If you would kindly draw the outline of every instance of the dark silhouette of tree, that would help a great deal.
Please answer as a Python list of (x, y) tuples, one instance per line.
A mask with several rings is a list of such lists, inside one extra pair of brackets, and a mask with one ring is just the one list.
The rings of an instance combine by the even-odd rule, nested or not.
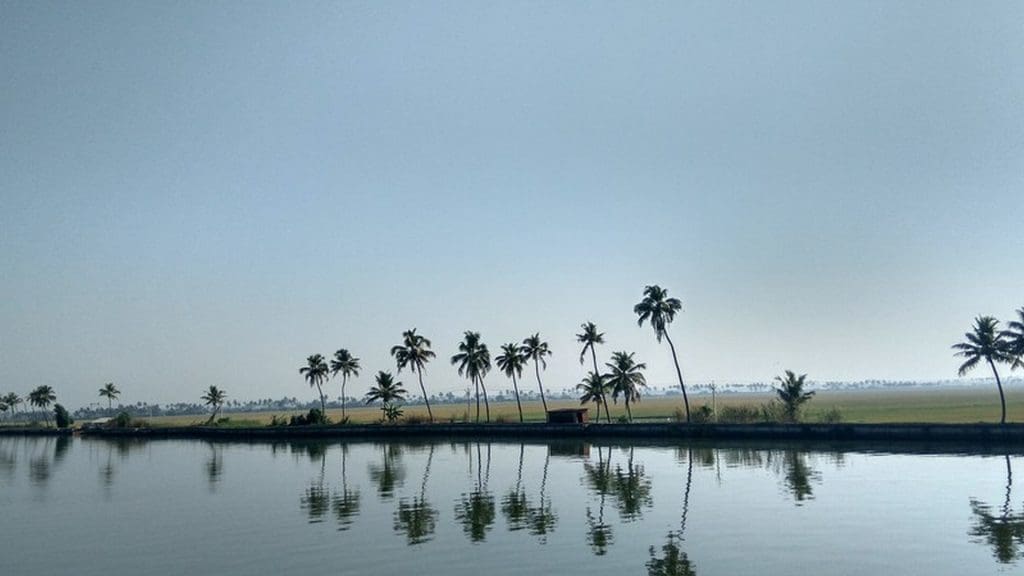
[[(597, 344), (604, 344), (604, 333), (598, 332), (596, 325), (592, 322), (587, 322), (581, 325), (582, 331), (580, 334), (576, 334), (577, 342), (583, 344), (580, 355), (580, 360), (581, 366), (585, 361), (585, 357), (588, 350), (591, 354), (593, 365), (593, 376), (597, 381), (592, 383), (596, 389), (600, 391), (600, 396), (601, 402), (604, 406), (606, 415), (606, 420), (610, 423), (610, 415), (606, 398), (604, 393), (605, 389), (604, 384), (598, 385), (599, 381), (603, 378), (600, 373), (597, 362), (595, 348)], [(599, 405), (596, 421), (600, 420), (600, 407)]]
[(384, 414), (384, 418), (390, 421), (394, 421), (400, 413), (392, 407), (397, 402), (404, 401), (407, 391), (402, 386), (402, 382), (395, 382), (391, 374), (383, 371), (379, 371), (375, 378), (375, 385), (370, 388), (365, 397), (366, 405), (379, 400), (382, 404), (381, 409)]
[(520, 422), (523, 423), (523, 416), (517, 382), (517, 378), (521, 377), (523, 369), (527, 361), (523, 351), (516, 343), (507, 343), (501, 347), (502, 353), (495, 358), (495, 362), (498, 367), (504, 374), (512, 379)]
[(953, 345), (953, 349), (958, 351), (955, 356), (966, 358), (965, 362), (959, 367), (959, 375), (963, 376), (979, 364), (983, 360), (988, 363), (995, 377), (1000, 397), (1001, 407), (1001, 424), (1006, 424), (1006, 408), (1005, 399), (1000, 377), (996, 368), (996, 363), (1015, 363), (1016, 359), (1011, 352), (1009, 345), (1002, 333), (997, 331), (998, 321), (990, 316), (982, 316), (975, 319), (973, 332), (964, 333), (965, 341)]
[(487, 460), (485, 476), (481, 477), (482, 464), (479, 443), (477, 443), (477, 480), (475, 490), (469, 494), (463, 493), (455, 509), (455, 519), (461, 523), (465, 534), (474, 543), (484, 541), (495, 520), (495, 499), (487, 490), (490, 466), (490, 444), (487, 445)]
[(1011, 369), (1024, 368), (1024, 306), (1016, 311), (1019, 320), (1015, 320), (1008, 323), (1008, 328), (1000, 334), (1006, 340), (1009, 353), (1014, 357)]
[(451, 365), (458, 365), (458, 375), (468, 377), (474, 385), (476, 390), (476, 421), (480, 422), (480, 393), (482, 388), (486, 413), (486, 420), (490, 423), (489, 412), (489, 406), (486, 389), (483, 383), (484, 378), (491, 368), (490, 354), (486, 344), (482, 343), (480, 334), (476, 332), (466, 331), (463, 340), (458, 347), (459, 352), (451, 358)]
[(668, 326), (682, 307), (681, 301), (675, 298), (668, 297), (667, 291), (657, 285), (649, 285), (644, 288), (642, 301), (634, 306), (634, 311), (638, 316), (638, 325), (642, 326), (645, 321), (649, 321), (656, 334), (657, 341), (660, 343), (663, 337), (669, 343), (681, 391), (683, 396), (687, 422), (690, 423), (690, 411), (687, 394), (674, 345), (667, 331)]
[(785, 417), (787, 422), (795, 422), (799, 421), (801, 407), (816, 394), (812, 391), (804, 391), (805, 382), (807, 374), (803, 374), (798, 376), (790, 370), (785, 370), (785, 377), (775, 377), (775, 381), (779, 384), (779, 388), (775, 389), (776, 394), (782, 403)]
[(16, 393), (12, 392), (7, 394), (2, 397), (2, 401), (8, 406), (11, 411), (12, 419), (16, 416), (17, 412), (17, 405), (23, 402), (22, 398)]
[(114, 383), (110, 382), (105, 384), (102, 388), (99, 389), (99, 396), (108, 399), (108, 409), (112, 409), (112, 401), (120, 396), (120, 390), (118, 390)]
[(399, 374), (404, 367), (410, 367), (417, 375), (430, 421), (434, 421), (428, 397), (423, 382), (422, 374), (426, 364), (435, 357), (435, 353), (430, 350), (432, 341), (416, 333), (416, 329), (414, 328), (403, 333), (403, 344), (392, 347), (391, 355), (395, 357)]
[(341, 399), (342, 403), (342, 422), (347, 421), (346, 410), (346, 386), (348, 377), (357, 377), (361, 369), (359, 358), (355, 357), (346, 349), (340, 349), (335, 352), (330, 364), (330, 372), (335, 378), (340, 373), (342, 377)]
[(618, 397), (623, 396), (628, 419), (632, 423), (631, 402), (639, 401), (641, 395), (640, 390), (647, 387), (645, 378), (642, 371), (646, 369), (646, 363), (637, 363), (634, 359), (634, 353), (628, 353), (621, 351), (612, 354), (611, 362), (605, 364), (610, 370), (604, 377), (612, 394), (613, 402), (617, 403)]
[(585, 405), (589, 402), (594, 402), (597, 407), (597, 418), (599, 421), (600, 413), (601, 403), (605, 396), (606, 382), (602, 376), (591, 371), (577, 386), (577, 389), (580, 393), (580, 404)]
[(549, 348), (548, 343), (541, 341), (539, 333), (536, 333), (523, 340), (523, 350), (526, 357), (534, 362), (536, 377), (545, 413), (548, 411), (544, 390), (540, 376), (540, 367), (546, 368), (546, 356), (550, 356), (552, 353)]
[(430, 540), (435, 530), (439, 512), (426, 500), (425, 493), (426, 485), (429, 478), (434, 449), (434, 445), (431, 444), (421, 484), (419, 496), (410, 499), (402, 498), (395, 513), (393, 528), (397, 531), (405, 534), (409, 545), (416, 545)]
[(221, 407), (224, 403), (226, 399), (226, 392), (211, 384), (201, 397), (202, 401), (213, 410), (207, 424), (213, 423)]
[(1024, 556), (1020, 549), (1024, 544), (1024, 512), (1016, 513), (1011, 509), (1012, 469), (1008, 453), (1005, 457), (1007, 472), (1007, 480), (1004, 504), (998, 512), (994, 512), (992, 506), (975, 499), (971, 499), (970, 504), (972, 511), (974, 523), (970, 530), (969, 535), (979, 539), (993, 548), (993, 554), (999, 563), (1010, 564)]
[(307, 366), (300, 367), (299, 371), (305, 378), (311, 387), (315, 386), (317, 388), (321, 406), (321, 417), (322, 421), (326, 421), (326, 406), (325, 399), (322, 388), (323, 383), (327, 380), (329, 372), (329, 368), (324, 358), (321, 354), (315, 354), (307, 357)]
[(56, 396), (52, 388), (48, 385), (41, 385), (34, 389), (29, 395), (29, 403), (34, 407), (42, 410), (44, 414), (44, 419), (49, 426), (49, 406), (56, 400)]

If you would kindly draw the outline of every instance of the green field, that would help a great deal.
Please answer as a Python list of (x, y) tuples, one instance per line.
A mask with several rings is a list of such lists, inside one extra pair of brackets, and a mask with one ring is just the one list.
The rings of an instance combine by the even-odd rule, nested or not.
[[(817, 422), (828, 409), (836, 408), (841, 412), (843, 422), (860, 423), (955, 423), (998, 422), (1000, 409), (997, 390), (980, 387), (964, 388), (946, 388), (932, 387), (922, 389), (819, 392), (806, 407), (804, 421)], [(671, 420), (675, 410), (682, 407), (682, 397), (651, 397), (633, 405), (633, 418), (648, 420)], [(718, 395), (717, 408), (741, 405), (756, 407), (770, 400), (772, 395), (768, 393)], [(268, 425), (273, 416), (283, 417), (300, 412), (274, 412), (226, 413), (233, 425)], [(1024, 422), (1024, 392), (1009, 388), (1007, 392), (1007, 419), (1011, 422)], [(461, 421), (467, 417), (467, 404), (432, 406), (437, 421)], [(204, 423), (204, 415), (145, 418), (152, 426), (178, 426)], [(346, 410), (352, 423), (369, 423), (378, 421), (382, 415), (378, 408), (359, 405)], [(491, 402), (491, 420), (518, 421), (515, 402)], [(545, 419), (540, 401), (523, 403), (524, 417), (527, 421), (539, 422)], [(691, 410), (713, 403), (709, 395), (691, 397)], [(422, 406), (406, 406), (404, 410), (405, 416), (426, 417), (426, 409)], [(575, 401), (549, 401), (549, 408), (579, 407)], [(610, 405), (613, 420), (626, 413), (623, 404)], [(341, 419), (341, 409), (327, 411), (333, 422)]]

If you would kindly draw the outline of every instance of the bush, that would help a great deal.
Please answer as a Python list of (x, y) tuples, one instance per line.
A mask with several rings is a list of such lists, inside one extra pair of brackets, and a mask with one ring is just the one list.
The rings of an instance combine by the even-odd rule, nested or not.
[(429, 418), (420, 414), (412, 414), (404, 417), (404, 424), (425, 424), (429, 423)]
[(686, 414), (683, 408), (677, 406), (673, 410), (672, 416), (675, 422), (686, 422)]
[(61, 429), (68, 428), (73, 422), (73, 421), (65, 407), (59, 403), (54, 405), (54, 411), (56, 426)]
[(289, 418), (284, 415), (280, 416), (276, 415), (272, 415), (271, 421), (268, 426), (274, 427), (281, 426), (287, 426), (289, 423)]
[(760, 406), (762, 418), (763, 421), (767, 423), (782, 423), (790, 421), (786, 413), (786, 406), (777, 401), (773, 400)]
[(384, 418), (389, 422), (392, 423), (402, 416), (403, 410), (399, 406), (393, 405), (385, 405), (381, 408), (384, 414)]
[(113, 427), (118, 428), (127, 428), (131, 427), (132, 419), (130, 415), (125, 411), (120, 411), (115, 417), (112, 421)]
[(758, 422), (762, 419), (762, 412), (758, 409), (748, 406), (724, 406), (719, 412), (718, 421), (723, 423), (742, 424)]
[(504, 424), (509, 423), (512, 421), (510, 417), (504, 414), (498, 414), (495, 418), (495, 422), (500, 424)]
[(288, 423), (288, 426), (300, 426), (324, 424), (328, 423), (323, 414), (319, 409), (313, 408), (305, 415), (292, 415)]
[(703, 405), (691, 413), (691, 422), (698, 424), (705, 424), (714, 421), (714, 414), (711, 408), (707, 405)]
[(843, 418), (841, 411), (836, 407), (834, 406), (828, 410), (828, 411), (821, 415), (820, 420), (822, 423), (833, 424), (842, 422)]
[(623, 415), (616, 417), (616, 422), (620, 424), (628, 424), (629, 422), (627, 416)]

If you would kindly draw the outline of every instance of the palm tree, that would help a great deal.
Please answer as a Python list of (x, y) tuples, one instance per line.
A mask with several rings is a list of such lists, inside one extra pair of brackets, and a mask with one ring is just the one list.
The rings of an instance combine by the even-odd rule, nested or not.
[(7, 394), (2, 397), (2, 401), (10, 407), (12, 414), (12, 419), (17, 412), (17, 405), (23, 402), (22, 398), (16, 393), (12, 392)]
[(307, 365), (300, 368), (299, 373), (304, 375), (311, 387), (315, 385), (319, 394), (321, 406), (321, 412), (320, 416), (322, 421), (326, 421), (326, 415), (325, 398), (322, 389), (322, 384), (327, 380), (329, 369), (327, 364), (323, 356), (319, 354), (315, 354), (307, 357)]
[(552, 355), (547, 342), (542, 342), (539, 336), (539, 332), (534, 334), (523, 340), (523, 352), (526, 358), (533, 360), (535, 367), (535, 373), (545, 413), (547, 413), (547, 406), (543, 387), (540, 376), (540, 365), (546, 369), (546, 362), (545, 357)]
[(99, 393), (100, 397), (104, 397), (108, 399), (108, 409), (112, 409), (112, 400), (117, 398), (120, 394), (120, 390), (112, 383), (106, 383), (103, 387), (99, 389)]
[(799, 413), (801, 406), (812, 398), (815, 393), (814, 391), (804, 392), (806, 373), (798, 376), (790, 370), (786, 370), (784, 378), (779, 376), (775, 377), (775, 381), (779, 383), (780, 388), (774, 390), (783, 404), (786, 420), (790, 422), (797, 422), (799, 419)]
[(425, 364), (435, 357), (435, 353), (431, 349), (431, 341), (421, 335), (416, 334), (416, 328), (403, 332), (403, 344), (392, 347), (391, 355), (395, 357), (399, 374), (408, 365), (417, 375), (430, 420), (434, 422), (428, 397), (423, 383), (422, 374)]
[(523, 416), (517, 382), (517, 377), (521, 377), (523, 368), (527, 360), (523, 350), (516, 343), (507, 343), (501, 347), (502, 354), (496, 357), (495, 361), (498, 367), (504, 374), (512, 379), (516, 398), (520, 422), (523, 423)]
[(632, 421), (630, 404), (634, 401), (640, 401), (640, 388), (646, 388), (647, 384), (642, 371), (646, 369), (646, 364), (634, 362), (634, 353), (628, 353), (622, 351), (613, 353), (611, 362), (605, 364), (611, 371), (604, 376), (612, 392), (613, 401), (617, 403), (617, 399), (620, 395), (624, 397), (625, 405), (629, 421)]
[(489, 422), (489, 407), (486, 390), (483, 384), (483, 379), (491, 367), (490, 355), (486, 344), (481, 342), (481, 337), (478, 332), (466, 331), (463, 340), (458, 347), (459, 352), (451, 358), (451, 364), (458, 365), (458, 375), (468, 377), (476, 387), (476, 422), (480, 421), (480, 390), (483, 389), (484, 402), (487, 422)]
[(675, 314), (682, 309), (681, 300), (674, 298), (669, 298), (666, 290), (657, 285), (647, 285), (643, 291), (644, 296), (640, 303), (634, 305), (634, 311), (638, 316), (638, 325), (642, 326), (645, 321), (649, 321), (656, 334), (657, 340), (660, 344), (662, 337), (668, 341), (672, 355), (684, 401), (687, 423), (690, 423), (690, 411), (687, 395), (674, 345), (667, 331), (667, 326), (674, 320)]
[(211, 407), (213, 411), (207, 423), (212, 423), (215, 419), (220, 408), (226, 400), (226, 392), (213, 385), (211, 385), (205, 393), (200, 397), (204, 404)]
[(998, 322), (995, 318), (987, 316), (979, 316), (975, 321), (973, 332), (965, 333), (965, 342), (955, 344), (952, 348), (958, 351), (955, 355), (967, 359), (959, 368), (959, 375), (963, 376), (983, 360), (987, 362), (992, 370), (996, 380), (1001, 402), (1001, 424), (1006, 424), (1006, 404), (1000, 377), (996, 368), (996, 362), (1014, 363), (1016, 359), (1012, 353), (1002, 333), (997, 331)]
[(1008, 329), (1000, 334), (1007, 340), (1010, 353), (1014, 356), (1013, 363), (1011, 369), (1024, 368), (1024, 307), (1017, 310), (1019, 321), (1012, 321), (1008, 323)]
[(0, 413), (6, 413), (8, 410), (10, 408), (8, 404), (1, 399), (0, 400)]
[[(587, 322), (581, 325), (583, 332), (576, 335), (578, 342), (583, 343), (583, 347), (580, 354), (580, 363), (583, 364), (585, 360), (585, 356), (588, 350), (590, 351), (593, 363), (593, 376), (599, 379), (601, 378), (596, 359), (595, 345), (604, 343), (604, 334), (597, 331), (596, 325), (592, 322)], [(606, 399), (603, 394), (604, 386), (598, 386), (597, 388), (602, 391), (601, 401), (603, 402), (605, 409), (607, 421), (610, 423), (610, 416)], [(597, 421), (600, 417), (600, 404), (598, 407)]]
[(56, 401), (56, 396), (52, 388), (47, 385), (40, 385), (29, 394), (29, 403), (33, 406), (43, 411), (47, 425), (49, 425), (49, 413), (48, 408), (52, 402)]
[(591, 372), (576, 387), (581, 393), (580, 401), (582, 406), (593, 401), (597, 406), (597, 418), (599, 421), (601, 404), (605, 394), (605, 383), (603, 378), (597, 373)]
[(336, 377), (340, 373), (342, 376), (342, 392), (341, 396), (342, 404), (342, 421), (346, 421), (346, 402), (345, 389), (348, 377), (353, 376), (358, 376), (361, 368), (359, 358), (355, 357), (346, 349), (339, 349), (335, 353), (330, 365), (331, 374)]
[(405, 400), (405, 394), (408, 392), (402, 386), (402, 382), (395, 382), (393, 376), (389, 373), (383, 371), (379, 371), (375, 378), (375, 385), (369, 389), (365, 397), (366, 405), (379, 400), (382, 405), (381, 409), (386, 419), (393, 421), (398, 414), (392, 408), (393, 403)]

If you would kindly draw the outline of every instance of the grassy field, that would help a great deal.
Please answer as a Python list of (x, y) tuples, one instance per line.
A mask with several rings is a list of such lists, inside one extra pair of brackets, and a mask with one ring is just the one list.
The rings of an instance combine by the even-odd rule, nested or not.
[[(820, 392), (807, 404), (804, 421), (817, 422), (825, 412), (833, 408), (840, 410), (843, 422), (864, 423), (890, 423), (913, 422), (952, 423), (999, 422), (999, 399), (995, 389), (974, 387), (970, 388), (927, 388), (923, 389)], [(682, 407), (682, 397), (655, 397), (645, 399), (633, 406), (633, 418), (649, 420), (662, 419), (671, 421), (675, 410)], [(284, 417), (300, 412), (279, 412), (227, 413), (233, 425), (268, 425), (273, 416)], [(772, 394), (732, 394), (717, 397), (717, 408), (742, 405), (756, 407), (771, 399)], [(1008, 389), (1007, 394), (1008, 422), (1024, 422), (1024, 393)], [(462, 421), (467, 415), (467, 404), (431, 406), (438, 421)], [(204, 415), (145, 418), (152, 426), (178, 426), (204, 423)], [(346, 410), (351, 422), (370, 423), (381, 419), (380, 408), (359, 406)], [(518, 421), (515, 402), (491, 403), (491, 420)], [(538, 422), (545, 419), (540, 401), (523, 403), (524, 417), (527, 421)], [(426, 409), (422, 406), (404, 407), (405, 416), (426, 417)], [(691, 411), (703, 405), (711, 405), (711, 396), (691, 397)], [(549, 402), (549, 408), (579, 407), (579, 403), (572, 401)], [(625, 413), (624, 405), (610, 405), (613, 420)], [(328, 415), (334, 421), (340, 420), (341, 410), (329, 410)], [(592, 417), (595, 410), (590, 406)]]

